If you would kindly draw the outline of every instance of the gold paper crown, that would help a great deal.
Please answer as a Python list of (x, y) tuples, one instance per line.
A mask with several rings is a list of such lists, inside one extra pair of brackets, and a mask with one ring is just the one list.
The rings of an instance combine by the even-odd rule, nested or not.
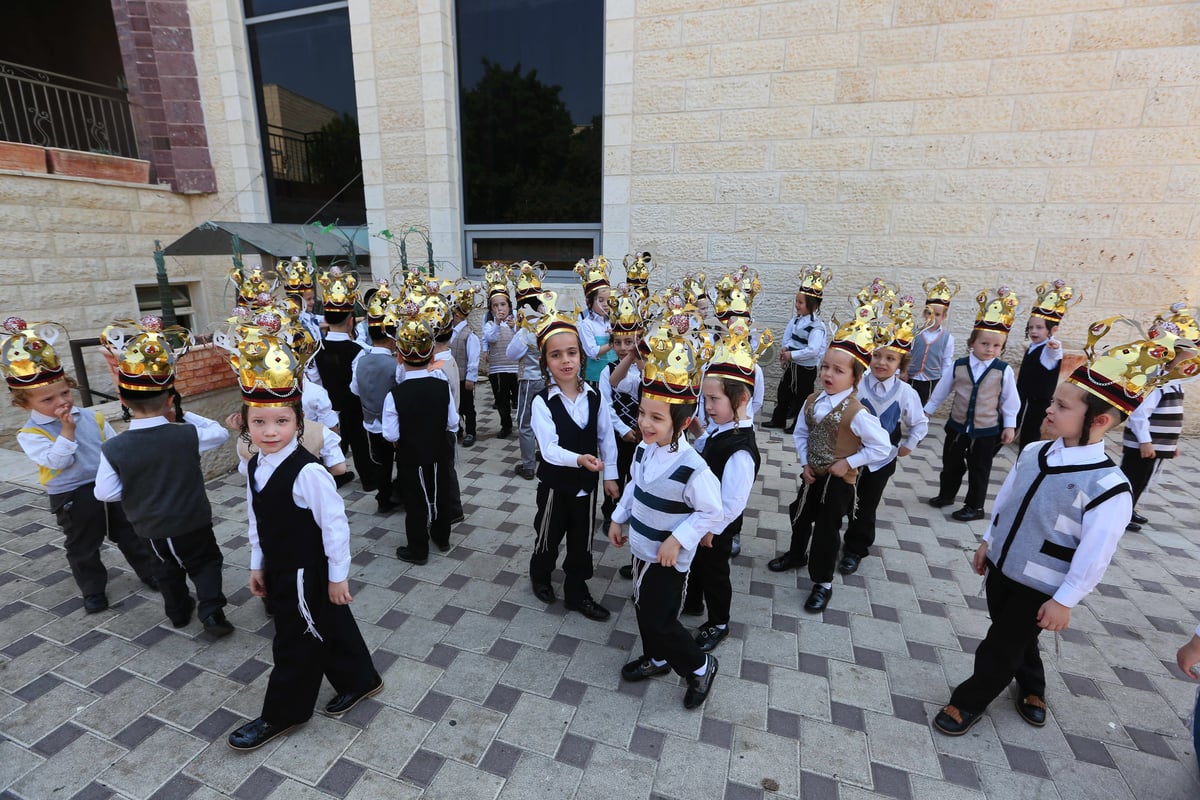
[(694, 306), (701, 297), (707, 299), (707, 275), (702, 271), (699, 272), (689, 273), (684, 277), (682, 282), (684, 293), (689, 303)]
[(47, 384), (64, 377), (64, 368), (53, 346), (60, 338), (67, 341), (66, 330), (57, 323), (35, 323), (30, 327), (22, 318), (11, 316), (3, 321), (0, 342), (0, 367), (10, 388), (31, 388)]
[(535, 333), (539, 348), (543, 348), (548, 338), (558, 332), (567, 331), (577, 334), (577, 319), (581, 311), (576, 304), (572, 315), (558, 310), (558, 295), (552, 291), (544, 291), (537, 295), (537, 299), (542, 307), (542, 312), (535, 312), (527, 308), (522, 308), (518, 314), (518, 322), (522, 327)]
[(465, 316), (469, 315), (474, 310), (479, 307), (480, 295), (480, 288), (467, 280), (461, 278), (453, 283), (453, 289), (449, 293), (448, 301), (452, 309)]
[(269, 279), (260, 265), (248, 268), (236, 266), (230, 270), (229, 277), (237, 289), (237, 304), (250, 307), (257, 307), (269, 304), (272, 300), (272, 294), (277, 283), (277, 279)]
[(312, 269), (308, 261), (296, 256), (289, 259), (279, 259), (277, 266), (277, 270), (286, 292), (300, 292), (314, 289), (314, 278)]
[(661, 400), (670, 404), (696, 403), (700, 395), (704, 364), (712, 356), (712, 347), (698, 340), (687, 328), (687, 317), (679, 316), (674, 320), (683, 320), (683, 329), (669, 318), (661, 320), (655, 331), (644, 342), (646, 359), (643, 367), (641, 384), (643, 396)]
[(609, 302), (610, 312), (609, 317), (613, 334), (630, 333), (639, 333), (644, 330), (645, 326), (644, 316), (642, 307), (643, 301), (636, 289), (627, 285), (624, 285), (610, 295)]
[(624, 257), (623, 264), (626, 271), (626, 282), (645, 299), (648, 297), (649, 272), (654, 268), (649, 251), (640, 253), (628, 254)]
[(507, 279), (508, 269), (501, 263), (496, 260), (485, 266), (485, 280), (488, 290), (488, 294), (489, 306), (492, 297), (498, 295), (509, 297), (509, 289)]
[[(255, 328), (263, 333), (278, 336), (286, 343), (305, 366), (320, 348), (321, 342), (313, 337), (310, 331), (300, 322), (301, 300), (297, 295), (289, 294), (282, 303), (276, 302), (258, 309), (251, 309), (241, 306), (235, 308), (233, 316), (228, 320), (232, 333), (224, 334), (226, 340), (234, 342)], [(233, 344), (223, 348), (232, 352)]]
[(705, 374), (707, 377), (730, 378), (754, 387), (756, 367), (760, 358), (773, 343), (773, 334), (768, 328), (758, 334), (756, 343), (747, 318), (734, 318), (724, 332), (718, 333), (714, 349)]
[(913, 316), (913, 307), (916, 301), (910, 294), (893, 298), (890, 304), (886, 304), (880, 330), (876, 337), (877, 347), (887, 347), (903, 354), (910, 353), (915, 335), (915, 324)]
[(435, 316), (425, 309), (425, 304), (433, 295), (426, 295), (420, 298), (410, 295), (398, 304), (396, 309), (397, 317), (395, 336), (397, 351), (405, 362), (412, 365), (423, 365), (432, 358), (437, 332)]
[(358, 292), (359, 278), (356, 272), (343, 269), (335, 265), (320, 273), (318, 280), (321, 290), (322, 306), (328, 311), (352, 313), (358, 298)]
[(396, 324), (396, 316), (392, 307), (394, 302), (392, 291), (389, 281), (385, 279), (378, 279), (376, 283), (376, 289), (367, 304), (366, 313), (368, 328), (388, 328)]
[(993, 331), (1008, 334), (1013, 324), (1019, 300), (1013, 292), (1006, 286), (1001, 286), (996, 290), (995, 297), (989, 301), (989, 293), (985, 290), (981, 291), (976, 297), (979, 308), (974, 326), (974, 330), (985, 331)]
[(1152, 326), (1152, 335), (1155, 328), (1173, 326), (1173, 332), (1177, 337), (1191, 341), (1193, 347), (1200, 347), (1200, 326), (1195, 317), (1196, 312), (1185, 303), (1174, 303), (1165, 313), (1157, 315)]
[(597, 255), (590, 259), (580, 259), (573, 270), (581, 277), (585, 297), (602, 288), (609, 286), (608, 273), (608, 260), (602, 255)]
[(857, 307), (851, 320), (843, 325), (839, 325), (836, 314), (833, 319), (834, 324), (839, 326), (833, 336), (828, 347), (844, 351), (848, 353), (865, 367), (869, 365), (872, 353), (882, 337), (876, 319), (876, 308), (869, 303)]
[(856, 305), (868, 305), (872, 306), (876, 318), (881, 317), (885, 310), (894, 304), (896, 299), (896, 290), (879, 277), (875, 277), (869, 285), (860, 290), (855, 297)]
[(822, 298), (825, 284), (833, 278), (832, 271), (827, 270), (820, 265), (816, 265), (810, 269), (803, 270), (800, 274), (800, 282), (799, 293), (818, 299)]
[(509, 278), (514, 287), (518, 303), (523, 299), (537, 295), (542, 291), (542, 279), (545, 275), (546, 267), (541, 261), (532, 263), (524, 261), (512, 264), (509, 268)]
[(227, 351), (227, 358), (237, 377), (244, 404), (253, 407), (279, 407), (299, 402), (302, 394), (303, 363), (286, 341), (268, 320), (276, 318), (266, 313), (259, 318), (263, 325), (252, 324), (236, 326), (227, 331), (219, 331), (214, 334), (214, 344)]
[(724, 321), (733, 316), (749, 317), (754, 298), (761, 286), (756, 272), (743, 265), (736, 271), (722, 277), (715, 286), (716, 298), (714, 309), (717, 318)]
[(931, 284), (928, 280), (921, 285), (927, 296), (926, 305), (938, 305), (949, 306), (951, 300), (960, 290), (960, 285), (956, 282), (952, 288), (945, 277), (940, 277), (937, 281)]
[(1030, 316), (1037, 316), (1055, 324), (1060, 324), (1069, 306), (1080, 301), (1082, 297), (1076, 297), (1071, 287), (1067, 286), (1063, 280), (1059, 279), (1052, 282), (1044, 282), (1036, 287), (1035, 292), (1037, 300)]
[(1127, 414), (1136, 409), (1148, 392), (1172, 379), (1193, 377), (1200, 373), (1200, 358), (1193, 358), (1182, 361), (1169, 368), (1168, 364), (1175, 358), (1177, 345), (1189, 350), (1192, 345), (1174, 333), (1171, 326), (1152, 327), (1149, 337), (1107, 349), (1100, 357), (1095, 354), (1098, 341), (1110, 332), (1115, 322), (1121, 321), (1137, 327), (1130, 320), (1119, 316), (1098, 321), (1090, 325), (1084, 351), (1089, 361), (1077, 368), (1067, 380)]
[(138, 321), (120, 320), (106, 327), (100, 334), (101, 343), (117, 357), (117, 388), (132, 392), (158, 393), (172, 387), (175, 379), (175, 365), (179, 357), (185, 354), (193, 343), (192, 333), (179, 325), (164, 327), (161, 317), (146, 315)]

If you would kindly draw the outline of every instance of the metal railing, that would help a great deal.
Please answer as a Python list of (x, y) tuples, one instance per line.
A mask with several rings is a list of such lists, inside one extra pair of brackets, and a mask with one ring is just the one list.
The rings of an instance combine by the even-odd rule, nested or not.
[(0, 140), (138, 158), (137, 142), (126, 91), (81, 79), (7, 62), (0, 61)]
[(315, 139), (319, 134), (301, 132), (279, 126), (268, 124), (267, 129), (269, 151), (273, 176), (277, 179), (306, 183), (317, 183), (311, 167), (310, 150)]

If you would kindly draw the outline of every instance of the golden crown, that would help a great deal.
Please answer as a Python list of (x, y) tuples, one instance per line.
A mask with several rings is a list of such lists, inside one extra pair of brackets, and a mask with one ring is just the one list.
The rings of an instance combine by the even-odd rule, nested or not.
[[(320, 348), (321, 342), (313, 337), (311, 333), (300, 321), (301, 305), (295, 296), (288, 294), (281, 305), (278, 301), (257, 309), (240, 306), (235, 308), (232, 316), (228, 321), (234, 332), (232, 341), (236, 341), (237, 336), (252, 328), (258, 329), (265, 333), (278, 336), (286, 342), (305, 366)], [(224, 348), (229, 350), (233, 345)]]
[(272, 299), (272, 294), (277, 283), (277, 279), (269, 279), (261, 266), (245, 267), (236, 266), (230, 270), (229, 279), (235, 286), (237, 290), (237, 305), (256, 307), (269, 304)]
[(314, 278), (312, 269), (308, 261), (294, 255), (289, 259), (280, 259), (277, 264), (277, 270), (286, 292), (300, 292), (314, 289)]
[(465, 316), (469, 315), (480, 306), (481, 289), (463, 277), (453, 283), (452, 288), (448, 293), (448, 301), (452, 309)]
[(46, 322), (29, 325), (22, 318), (11, 316), (3, 321), (0, 336), (0, 369), (4, 374), (8, 385), (13, 388), (30, 388), (50, 383), (64, 377), (64, 368), (53, 346), (60, 339), (67, 341), (66, 331), (59, 323)]
[(517, 301), (539, 294), (542, 290), (542, 280), (545, 276), (546, 268), (542, 262), (531, 263), (524, 260), (509, 266), (509, 278), (515, 289)]
[(982, 290), (976, 297), (978, 309), (974, 326), (974, 330), (999, 332), (1007, 335), (1012, 327), (1019, 301), (1015, 294), (1006, 286), (1001, 286), (995, 290), (995, 296), (991, 297), (987, 290)]
[(686, 328), (682, 332), (676, 324), (664, 317), (656, 329), (644, 342), (646, 359), (642, 371), (642, 387), (643, 397), (649, 397), (673, 404), (697, 403), (700, 394), (704, 367), (712, 354), (712, 346), (701, 341)]
[(104, 328), (100, 335), (101, 344), (117, 357), (117, 383), (119, 389), (135, 392), (158, 392), (171, 388), (175, 378), (175, 365), (179, 357), (185, 354), (194, 342), (191, 332), (181, 326), (164, 326), (161, 317), (146, 315), (138, 321), (120, 320)]
[(255, 319), (262, 324), (245, 324), (232, 326), (229, 330), (214, 333), (213, 343), (227, 352), (227, 358), (237, 377), (244, 404), (254, 407), (278, 407), (295, 403), (300, 399), (302, 391), (303, 364), (280, 331), (269, 320), (276, 319), (267, 313)]
[(645, 326), (643, 307), (643, 300), (635, 288), (624, 285), (610, 295), (609, 302), (610, 312), (609, 317), (613, 334), (628, 333), (638, 333), (644, 330)]
[(396, 324), (394, 337), (397, 345), (397, 351), (405, 362), (412, 365), (423, 365), (431, 359), (435, 345), (435, 340), (439, 332), (438, 305), (426, 305), (432, 297), (437, 297), (442, 303), (446, 302), (438, 295), (414, 296), (410, 294), (401, 300), (396, 306)]
[(1191, 358), (1169, 366), (1176, 356), (1176, 345), (1188, 347), (1175, 333), (1165, 328), (1151, 330), (1150, 337), (1109, 348), (1100, 356), (1095, 355), (1098, 342), (1109, 333), (1118, 320), (1137, 328), (1136, 323), (1119, 316), (1094, 322), (1089, 328), (1084, 353), (1089, 361), (1076, 369), (1067, 380), (1127, 414), (1134, 411), (1148, 392), (1172, 379), (1192, 377), (1200, 373), (1200, 358)]
[(1043, 282), (1035, 288), (1036, 301), (1030, 316), (1037, 316), (1055, 324), (1060, 324), (1069, 306), (1080, 301), (1083, 296), (1076, 296), (1071, 288), (1063, 280), (1059, 279), (1052, 282)]
[(1200, 347), (1200, 326), (1195, 317), (1196, 312), (1185, 303), (1180, 302), (1174, 304), (1165, 312), (1156, 316), (1151, 331), (1152, 335), (1155, 328), (1161, 328), (1169, 330), (1179, 338), (1189, 340), (1193, 347)]
[(864, 304), (857, 307), (851, 319), (843, 325), (839, 323), (835, 314), (832, 321), (837, 328), (827, 348), (845, 351), (865, 367), (870, 363), (871, 355), (882, 337), (877, 320), (877, 307), (872, 304)]
[(951, 299), (960, 291), (961, 285), (955, 282), (952, 289), (945, 277), (939, 277), (937, 281), (932, 283), (925, 281), (922, 285), (927, 297), (926, 301), (926, 305), (938, 305), (949, 306)]
[(343, 269), (335, 265), (320, 273), (317, 281), (321, 288), (321, 297), (323, 306), (326, 311), (343, 312), (352, 312), (358, 299), (358, 292), (359, 278), (356, 272)]
[(498, 295), (509, 296), (508, 277), (508, 268), (500, 262), (494, 261), (484, 267), (489, 303), (492, 297)]
[(827, 270), (820, 265), (815, 265), (814, 267), (804, 270), (800, 273), (800, 283), (799, 292), (807, 296), (819, 299), (823, 297), (824, 285), (833, 278), (832, 271)]
[(737, 271), (723, 276), (715, 285), (716, 299), (714, 310), (718, 319), (725, 320), (732, 316), (750, 316), (752, 303), (761, 286), (756, 272), (742, 265)]
[(597, 255), (589, 259), (580, 259), (575, 266), (574, 271), (581, 278), (585, 297), (599, 289), (609, 286), (608, 273), (608, 260), (602, 255)]
[(876, 337), (877, 347), (886, 347), (906, 354), (911, 351), (916, 329), (913, 314), (915, 298), (910, 295), (895, 296), (885, 305), (881, 328)]
[(558, 332), (567, 331), (577, 333), (577, 320), (581, 310), (576, 304), (574, 312), (569, 314), (558, 310), (558, 294), (552, 291), (543, 291), (535, 297), (542, 308), (540, 312), (524, 307), (518, 312), (518, 325), (535, 333), (539, 347), (542, 348), (549, 337)]
[(712, 354), (707, 366), (706, 376), (733, 379), (751, 386), (755, 383), (756, 367), (761, 356), (772, 346), (774, 339), (770, 329), (766, 329), (754, 335), (746, 318), (737, 317), (733, 319), (723, 332), (718, 333)]
[(623, 263), (626, 273), (626, 280), (628, 284), (641, 294), (644, 298), (648, 296), (649, 273), (654, 268), (649, 251), (641, 253), (627, 254), (624, 258)]
[(683, 278), (682, 286), (686, 297), (689, 303), (695, 305), (700, 298), (707, 298), (707, 275), (702, 271), (699, 272), (689, 273)]
[(396, 317), (393, 308), (394, 300), (391, 285), (387, 279), (378, 279), (376, 283), (376, 289), (367, 304), (366, 315), (368, 327), (379, 328), (387, 328), (395, 325)]

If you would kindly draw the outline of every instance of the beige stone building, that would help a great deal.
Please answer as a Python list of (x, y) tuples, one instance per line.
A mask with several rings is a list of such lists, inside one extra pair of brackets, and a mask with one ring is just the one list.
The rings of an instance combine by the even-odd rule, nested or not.
[[(492, 17), (469, 18), (466, 0), (350, 0), (319, 5), (341, 51), (323, 50), (317, 63), (297, 55), (313, 75), (338, 73), (337, 58), (346, 63), (353, 94), (308, 99), (356, 119), (363, 216), (370, 233), (412, 225), (427, 227), (442, 270), (469, 273), (483, 235), (535, 243), (534, 235), (589, 241), (616, 262), (635, 248), (655, 254), (655, 285), (700, 268), (711, 275), (744, 263), (759, 269), (766, 287), (757, 305), (759, 322), (783, 329), (800, 267), (820, 263), (833, 270), (826, 315), (877, 274), (918, 295), (922, 279), (944, 274), (964, 287), (950, 315), (956, 334), (970, 327), (974, 291), (1007, 283), (1027, 305), (1035, 283), (1065, 277), (1083, 297), (1063, 327), (1068, 346), (1079, 346), (1086, 321), (1120, 313), (1144, 319), (1171, 300), (1200, 300), (1200, 4), (1092, 0), (594, 0), (589, 24), (561, 30), (568, 66), (601, 76), (596, 109), (603, 135), (594, 214), (549, 228), (527, 218), (514, 225), (473, 223), (464, 144), (463, 69), (474, 70), (481, 51), (470, 33)], [(141, 185), (11, 169), (0, 171), (2, 313), (63, 320), (77, 337), (93, 336), (111, 318), (137, 313), (136, 287), (154, 284), (153, 240), (172, 241), (206, 219), (279, 223), (282, 201), (270, 184), (263, 144), (261, 85), (277, 83), (302, 95), (306, 92), (265, 73), (273, 48), (267, 25), (306, 24), (304, 0), (150, 0), (144, 25), (121, 0), (113, 0), (115, 27), (152, 182)], [(168, 259), (171, 282), (187, 286), (195, 325), (205, 327), (222, 317), (231, 299), (225, 281), (228, 257)], [(371, 270), (384, 277), (399, 266), (394, 246), (371, 237)], [(512, 15), (545, 4), (513, 0), (491, 5)], [(527, 108), (502, 108), (504, 125), (520, 122)], [(144, 54), (153, 52), (158, 71), (147, 84)], [(592, 127), (576, 115), (570, 130), (578, 137)], [(532, 44), (514, 37), (504, 44), (525, 54)], [(1009, 355), (1019, 349), (1021, 312)], [(540, 28), (528, 37), (549, 48)]]

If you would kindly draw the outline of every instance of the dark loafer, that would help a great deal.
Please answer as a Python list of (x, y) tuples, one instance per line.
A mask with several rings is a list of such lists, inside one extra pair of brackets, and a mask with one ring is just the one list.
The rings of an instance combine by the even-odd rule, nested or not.
[(712, 684), (715, 679), (719, 666), (717, 659), (711, 655), (707, 655), (706, 669), (703, 676), (689, 675), (687, 679), (688, 687), (685, 693), (683, 704), (686, 709), (693, 709), (703, 704), (711, 689)]
[(713, 650), (723, 639), (729, 635), (729, 628), (727, 624), (724, 628), (714, 625), (709, 625), (702, 628), (694, 640), (701, 651), (707, 653)]
[(804, 609), (811, 613), (817, 613), (822, 611), (827, 607), (833, 589), (819, 585), (813, 588), (809, 598), (804, 605)]
[(681, 609), (681, 614), (691, 616), (696, 616), (703, 615), (705, 612), (703, 604), (695, 607), (686, 605)]
[(216, 637), (223, 637), (232, 634), (235, 630), (233, 625), (228, 622), (222, 611), (218, 610), (209, 615), (202, 620), (202, 625), (205, 631), (209, 634)]
[(188, 595), (186, 608), (175, 614), (169, 615), (169, 618), (174, 628), (178, 629), (185, 627), (190, 623), (195, 605), (195, 601)]
[(1142, 530), (1142, 525), (1138, 523), (1132, 521), (1126, 525), (1125, 530), (1132, 532), (1137, 532)]
[(952, 513), (951, 517), (956, 520), (966, 522), (974, 521), (983, 519), (985, 516), (983, 509), (978, 509), (965, 506), (964, 507)]
[(448, 539), (444, 541), (433, 540), (434, 544), (440, 552), (444, 553), (450, 550), (450, 543)]
[(339, 718), (352, 709), (360, 702), (381, 692), (384, 687), (384, 682), (382, 678), (378, 678), (378, 683), (372, 688), (362, 692), (338, 694), (326, 705), (322, 713), (326, 716), (334, 718)]
[(623, 679), (630, 682), (636, 682), (660, 675), (666, 674), (671, 671), (668, 664), (657, 666), (653, 664), (649, 656), (644, 655), (637, 660), (627, 663), (622, 667), (621, 674)]
[(788, 552), (768, 562), (768, 569), (773, 572), (781, 572), (806, 566), (808, 563), (808, 558), (806, 554), (795, 558), (790, 552)]
[(1148, 522), (1148, 518), (1134, 511), (1131, 515), (1132, 522), (1142, 525), (1146, 524)]
[(83, 606), (86, 614), (93, 614), (101, 612), (109, 608), (109, 601), (105, 593), (98, 593), (85, 596), (83, 599)]
[(618, 572), (621, 577), (627, 579), (632, 579), (633, 568), (631, 564), (627, 564), (619, 568)]
[(861, 557), (853, 554), (845, 554), (838, 565), (839, 572), (844, 575), (849, 575), (855, 573), (859, 568), (861, 561)]
[(555, 602), (556, 596), (553, 587), (549, 584), (544, 584), (532, 583), (532, 589), (533, 593), (536, 598), (541, 601), (548, 604)]
[(732, 558), (740, 555), (741, 549), (740, 533), (732, 535), (730, 557)]
[(407, 546), (401, 546), (396, 549), (396, 556), (399, 560), (416, 565), (423, 565), (427, 563), (428, 559), (428, 554), (418, 556)]
[(333, 476), (335, 481), (335, 485), (337, 488), (341, 488), (355, 479), (356, 475), (353, 471), (348, 471), (338, 475)]
[(587, 597), (582, 600), (575, 602), (564, 602), (564, 607), (569, 610), (577, 611), (589, 619), (596, 621), (602, 621), (607, 620), (610, 616), (610, 611), (598, 603), (591, 597)]
[(158, 577), (152, 576), (141, 579), (143, 584), (152, 591), (159, 591), (159, 582)]
[(971, 712), (959, 709), (952, 705), (948, 705), (937, 714), (932, 725), (943, 734), (951, 736), (960, 736), (966, 733), (978, 722), (982, 715), (981, 713)]
[(261, 718), (258, 718), (237, 728), (228, 736), (227, 743), (230, 748), (241, 751), (251, 751), (259, 748), (275, 738), (284, 734), (298, 726), (296, 725), (274, 725)]
[(1043, 727), (1046, 722), (1047, 707), (1044, 699), (1033, 694), (1029, 694), (1022, 698), (1018, 697), (1015, 704), (1019, 715), (1028, 723), (1036, 727)]
[(782, 422), (777, 422), (773, 420), (769, 420), (762, 423), (761, 427), (765, 429), (782, 429), (786, 423)]
[(475, 434), (466, 434), (463, 439), (463, 447), (468, 448), (472, 447), (476, 442), (476, 438)]
[(954, 502), (954, 498), (944, 498), (939, 496), (931, 498), (927, 501), (927, 504), (935, 508), (941, 508), (950, 505)]

